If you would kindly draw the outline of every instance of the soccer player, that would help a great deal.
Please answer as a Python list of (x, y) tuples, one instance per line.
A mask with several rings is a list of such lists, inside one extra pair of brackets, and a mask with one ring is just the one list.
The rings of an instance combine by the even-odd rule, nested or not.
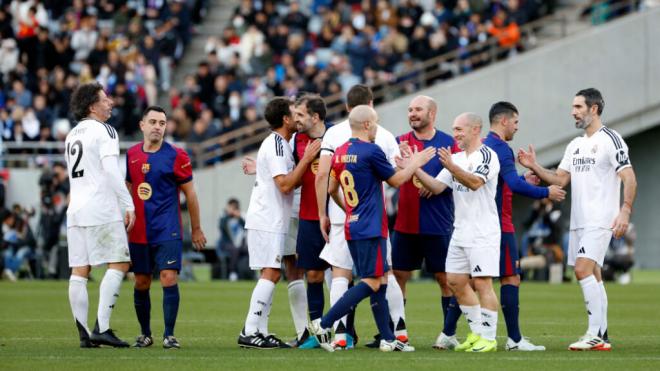
[[(608, 300), (601, 274), (601, 269), (607, 248), (612, 237), (619, 238), (624, 234), (628, 227), (637, 188), (636, 178), (628, 156), (628, 148), (625, 142), (617, 132), (603, 125), (601, 118), (604, 106), (604, 101), (600, 92), (592, 87), (578, 92), (574, 98), (572, 112), (576, 128), (584, 131), (584, 135), (574, 138), (566, 148), (563, 158), (557, 170), (547, 170), (537, 163), (533, 147), (529, 145), (529, 151), (520, 149), (518, 153), (519, 163), (535, 172), (543, 181), (564, 187), (571, 181), (571, 214), (568, 259), (568, 264), (574, 266), (575, 275), (581, 286), (588, 315), (588, 327), (585, 335), (569, 346), (569, 350), (611, 350), (607, 330), (607, 312)], [(623, 182), (623, 204), (619, 207), (621, 182)]]
[[(332, 158), (332, 169), (329, 191), (333, 198), (346, 212), (344, 233), (358, 274), (361, 278), (360, 283), (350, 289), (333, 305), (325, 316), (310, 323), (310, 332), (316, 335), (322, 348), (331, 352), (336, 349), (329, 342), (329, 331), (335, 322), (345, 315), (363, 299), (370, 296), (372, 311), (381, 336), (380, 351), (414, 351), (413, 347), (397, 339), (390, 327), (386, 296), (387, 281), (386, 274), (389, 268), (386, 258), (386, 250), (388, 230), (382, 183), (384, 181), (394, 187), (398, 187), (410, 178), (415, 170), (427, 162), (434, 156), (435, 148), (431, 148), (415, 153), (404, 168), (398, 173), (387, 159), (383, 151), (374, 142), (378, 126), (378, 117), (372, 106), (360, 105), (350, 111), (349, 120), (352, 131), (352, 136), (349, 141), (337, 148)], [(343, 193), (343, 201), (338, 192), (340, 183)]]
[[(433, 274), (441, 289), (443, 314), (447, 317), (447, 310), (452, 294), (446, 280), (445, 265), (447, 251), (453, 228), (454, 207), (451, 189), (436, 196), (427, 191), (415, 176), (399, 188), (398, 212), (392, 237), (392, 267), (405, 299), (407, 282), (410, 278), (413, 270), (421, 269), (423, 261), (427, 271)], [(412, 131), (397, 137), (397, 141), (406, 148), (420, 151), (429, 147), (442, 148), (454, 146), (454, 138), (434, 127), (437, 111), (437, 105), (433, 98), (421, 95), (413, 98), (408, 107), (408, 120)], [(443, 169), (437, 154), (435, 159), (422, 166), (426, 173), (434, 177)], [(395, 328), (405, 328), (404, 318), (394, 319)], [(440, 336), (433, 347), (442, 345)]]
[[(478, 115), (471, 113), (463, 113), (456, 118), (452, 126), (454, 137), (462, 151), (453, 155), (448, 147), (439, 149), (440, 156), (444, 169), (434, 178), (420, 169), (415, 173), (424, 186), (436, 195), (443, 192), (447, 187), (451, 187), (455, 206), (454, 230), (451, 238), (446, 261), (447, 280), (467, 320), (471, 330), (465, 342), (455, 347), (455, 351), (482, 352), (497, 351), (496, 333), (498, 300), (492, 285), (492, 278), (499, 275), (500, 233), (500, 225), (495, 197), (499, 171), (499, 163), (496, 153), (481, 143), (480, 133), (483, 122)], [(473, 277), (474, 291), (470, 283), (470, 277)]]
[[(332, 282), (330, 290), (330, 304), (333, 305), (347, 291), (352, 278), (353, 262), (344, 235), (344, 225), (345, 215), (342, 209), (332, 200), (328, 201), (328, 186), (331, 163), (331, 157), (337, 148), (349, 140), (352, 135), (350, 123), (346, 120), (331, 127), (324, 135), (318, 169), (315, 181), (320, 224), (324, 238), (328, 241), (321, 254), (321, 258), (327, 261), (332, 267)], [(388, 273), (388, 283), (387, 300), (392, 318), (405, 318), (402, 292), (393, 274)], [(394, 136), (384, 127), (378, 126), (376, 135), (375, 142), (385, 154), (390, 163), (395, 166), (395, 157), (400, 155), (399, 147)], [(364, 105), (373, 106), (373, 94), (370, 88), (365, 85), (359, 84), (352, 87), (347, 94), (346, 107), (349, 112), (358, 105)], [(335, 325), (335, 344), (340, 347), (351, 348), (354, 341), (350, 333), (354, 331), (347, 318), (341, 318)], [(404, 327), (397, 330), (397, 337), (404, 342), (408, 341), (407, 331)], [(380, 345), (380, 338), (376, 335), (375, 340), (366, 346), (376, 347)], [(386, 259), (390, 260), (390, 248)]]
[[(562, 201), (566, 194), (559, 186), (539, 187), (529, 183), (539, 181), (529, 172), (523, 177), (518, 176), (513, 152), (506, 142), (512, 140), (518, 128), (519, 122), (519, 116), (517, 108), (509, 102), (497, 102), (490, 107), (489, 118), (491, 130), (483, 142), (487, 146), (497, 154), (500, 165), (496, 198), (501, 227), (500, 260), (500, 297), (502, 310), (507, 328), (508, 337), (505, 350), (528, 351), (541, 351), (546, 350), (544, 346), (535, 345), (521, 335), (519, 324), (519, 296), (520, 276), (519, 255), (516, 243), (515, 232), (512, 220), (512, 194), (514, 193), (537, 199), (549, 198), (554, 201)], [(444, 344), (456, 344), (455, 336), (457, 316), (449, 316), (440, 338)], [(445, 348), (452, 348), (451, 345)]]
[(136, 225), (129, 234), (129, 246), (132, 264), (132, 270), (135, 274), (134, 303), (137, 318), (141, 328), (141, 334), (137, 338), (134, 347), (147, 347), (153, 344), (150, 322), (151, 307), (150, 288), (154, 270), (158, 271), (163, 293), (163, 313), (165, 327), (163, 337), (163, 347), (167, 349), (177, 349), (181, 346), (173, 334), (180, 301), (179, 288), (177, 283), (182, 259), (182, 231), (179, 196), (181, 190), (185, 195), (191, 220), (192, 244), (198, 251), (206, 245), (206, 239), (200, 225), (200, 213), (199, 204), (193, 183), (191, 162), (186, 152), (164, 141), (167, 119), (165, 111), (159, 106), (150, 106), (144, 112), (139, 125), (143, 135), (143, 141), (131, 147), (126, 153), (126, 182), (136, 207)]
[[(302, 178), (298, 231), (296, 244), (297, 260), (297, 266), (305, 270), (307, 285), (306, 293), (310, 320), (314, 320), (322, 316), (324, 308), (324, 295), (323, 286), (325, 275), (325, 271), (330, 265), (319, 256), (325, 245), (325, 241), (320, 231), (315, 188), (315, 175), (318, 170), (318, 156), (306, 169)], [(317, 95), (302, 95), (295, 103), (294, 119), (298, 132), (293, 135), (292, 143), (294, 162), (299, 163), (307, 147), (313, 140), (322, 138), (331, 125), (325, 124), (326, 108), (323, 99)], [(315, 337), (311, 336), (306, 332), (298, 340), (298, 348), (303, 349), (318, 347)]]
[(303, 174), (320, 150), (320, 141), (316, 140), (309, 144), (298, 165), (294, 167), (294, 160), (289, 141), (296, 128), (290, 108), (291, 102), (284, 97), (275, 97), (268, 103), (264, 115), (272, 130), (271, 134), (263, 141), (258, 152), (256, 166), (256, 179), (246, 217), (246, 224), (250, 266), (254, 270), (261, 269), (261, 276), (253, 291), (244, 327), (239, 336), (238, 343), (241, 347), (264, 349), (289, 347), (288, 345), (268, 332), (268, 317), (271, 308), (275, 285), (279, 280), (281, 275), (280, 269), (284, 256), (295, 255), (295, 250), (285, 250), (285, 242), (290, 222), (294, 190), (300, 183)]
[[(91, 83), (78, 86), (72, 95), (70, 104), (72, 113), (78, 124), (67, 136), (65, 142), (65, 153), (71, 190), (70, 201), (67, 211), (67, 234), (69, 265), (72, 269), (69, 284), (69, 300), (80, 338), (80, 347), (87, 348), (108, 345), (116, 347), (127, 347), (130, 345), (116, 337), (110, 327), (110, 317), (119, 294), (121, 283), (130, 265), (130, 259), (126, 231), (130, 231), (135, 221), (134, 207), (130, 195), (123, 182), (118, 164), (119, 142), (116, 130), (104, 122), (111, 117), (113, 102), (106, 94), (99, 83)], [(87, 324), (88, 302), (87, 282), (92, 267), (107, 263), (108, 268), (101, 282), (96, 325), (91, 335)]]

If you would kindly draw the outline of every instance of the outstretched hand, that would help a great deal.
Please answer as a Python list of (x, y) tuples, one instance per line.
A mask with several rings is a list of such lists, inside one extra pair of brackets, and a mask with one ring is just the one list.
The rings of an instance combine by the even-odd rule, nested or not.
[(530, 169), (536, 164), (536, 154), (533, 145), (529, 144), (528, 149), (530, 151), (525, 151), (524, 149), (520, 148), (518, 152), (518, 162), (523, 166)]
[(256, 163), (255, 159), (249, 156), (245, 156), (242, 161), (242, 168), (245, 175), (251, 175), (256, 174)]

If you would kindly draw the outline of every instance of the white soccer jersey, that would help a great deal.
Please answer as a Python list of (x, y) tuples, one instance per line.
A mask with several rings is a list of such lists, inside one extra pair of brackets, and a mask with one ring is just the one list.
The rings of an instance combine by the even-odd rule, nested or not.
[(281, 192), (274, 181), (274, 177), (287, 174), (294, 169), (294, 160), (291, 148), (286, 140), (279, 133), (273, 132), (262, 142), (257, 155), (256, 172), (256, 177), (247, 212), (245, 229), (250, 229), (287, 234), (289, 227), (294, 195), (293, 191), (285, 194)]
[(611, 228), (619, 210), (620, 202), (620, 179), (617, 174), (621, 170), (631, 166), (628, 154), (628, 147), (619, 134), (613, 130), (604, 126), (590, 137), (584, 135), (573, 139), (567, 147), (559, 168), (569, 172), (571, 176), (571, 217), (570, 226), (571, 230), (588, 227)]
[(495, 152), (483, 144), (479, 149), (473, 152), (469, 156), (463, 151), (452, 155), (452, 160), (462, 169), (483, 179), (486, 183), (474, 192), (456, 180), (447, 169), (443, 169), (436, 177), (436, 179), (452, 188), (455, 207), (454, 229), (451, 243), (461, 247), (486, 247), (495, 244), (499, 246), (501, 228), (495, 199), (496, 195), (500, 166), (498, 158)]
[(118, 199), (111, 187), (108, 178), (109, 174), (103, 170), (102, 159), (107, 156), (119, 156), (119, 142), (116, 130), (109, 125), (92, 119), (81, 120), (68, 134), (65, 141), (66, 160), (70, 184), (70, 201), (67, 211), (67, 226), (95, 226), (123, 220)]
[[(335, 150), (349, 140), (352, 136), (352, 132), (348, 120), (344, 120), (328, 129), (323, 137), (321, 147), (321, 156), (327, 155), (332, 156)], [(388, 161), (395, 167), (395, 157), (400, 155), (399, 147), (395, 137), (392, 133), (383, 127), (379, 125), (376, 135), (375, 142), (383, 151), (387, 157)], [(330, 196), (328, 211), (329, 218), (332, 224), (343, 224), (345, 221), (345, 214), (341, 208), (337, 205)], [(344, 195), (340, 192), (341, 198)]]

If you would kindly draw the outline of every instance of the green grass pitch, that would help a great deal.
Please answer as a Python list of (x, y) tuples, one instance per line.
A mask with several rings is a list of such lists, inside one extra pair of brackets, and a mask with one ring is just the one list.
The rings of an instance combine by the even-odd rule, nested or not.
[[(566, 350), (568, 344), (581, 336), (586, 328), (586, 314), (578, 284), (553, 285), (537, 283), (524, 283), (521, 292), (521, 328), (534, 342), (546, 345), (548, 351), (539, 353), (504, 352), (505, 328), (501, 315), (498, 324), (499, 352), (489, 354), (463, 354), (433, 350), (431, 346), (442, 327), (439, 291), (434, 283), (427, 281), (414, 282), (408, 287), (407, 320), (411, 342), (418, 350), (413, 353), (382, 353), (362, 346), (376, 332), (368, 302), (358, 306), (357, 326), (361, 339), (357, 350), (329, 353), (319, 350), (243, 350), (236, 345), (237, 336), (243, 325), (253, 282), (200, 281), (180, 283), (182, 300), (175, 333), (183, 346), (181, 350), (163, 350), (159, 341), (149, 349), (80, 349), (67, 298), (67, 281), (23, 281), (15, 283), (0, 281), (0, 370), (110, 370), (165, 369), (188, 370), (212, 369), (225, 370), (298, 370), (310, 369), (375, 370), (443, 369), (458, 370), (522, 370), (545, 369), (553, 370), (660, 369), (660, 296), (658, 292), (660, 272), (636, 272), (634, 284), (626, 286), (608, 284), (609, 306), (609, 330), (613, 345), (612, 352), (571, 352)], [(139, 331), (132, 304), (132, 285), (125, 281), (112, 320), (112, 326), (121, 338), (132, 341)], [(286, 285), (279, 283), (270, 320), (270, 329), (286, 340), (292, 338), (294, 331), (289, 312)], [(160, 287), (157, 283), (152, 289), (152, 328), (158, 339), (163, 331)], [(94, 322), (98, 297), (98, 281), (89, 283), (90, 301), (90, 324)], [(458, 335), (465, 335), (467, 326), (461, 318)]]

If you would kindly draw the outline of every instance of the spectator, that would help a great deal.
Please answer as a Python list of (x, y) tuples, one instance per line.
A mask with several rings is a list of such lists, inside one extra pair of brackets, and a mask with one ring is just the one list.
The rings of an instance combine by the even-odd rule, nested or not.
[(562, 248), (561, 231), (560, 226), (561, 210), (554, 205), (549, 199), (545, 199), (535, 201), (532, 206), (532, 211), (523, 225), (527, 229), (522, 238), (521, 251), (523, 255), (526, 255), (525, 259), (521, 259), (521, 267), (525, 269), (529, 267), (534, 267), (533, 278), (539, 280), (547, 280), (549, 277), (549, 269), (551, 264), (563, 262), (565, 254)]
[(241, 215), (240, 204), (237, 199), (231, 198), (227, 203), (224, 213), (219, 222), (220, 236), (218, 247), (218, 258), (225, 256), (229, 257), (228, 268), (230, 281), (236, 281), (239, 277), (239, 272), (248, 272), (250, 268), (246, 266), (242, 267), (238, 265), (241, 260), (245, 263), (245, 259), (248, 255), (246, 240), (245, 221)]
[(2, 225), (2, 247), (4, 262), (3, 278), (7, 279), (11, 281), (16, 281), (18, 273), (21, 268), (27, 261), (27, 260), (34, 251), (36, 244), (35, 238), (29, 226), (28, 220), (34, 213), (25, 212), (16, 204), (13, 211), (4, 209), (0, 211), (0, 218)]

